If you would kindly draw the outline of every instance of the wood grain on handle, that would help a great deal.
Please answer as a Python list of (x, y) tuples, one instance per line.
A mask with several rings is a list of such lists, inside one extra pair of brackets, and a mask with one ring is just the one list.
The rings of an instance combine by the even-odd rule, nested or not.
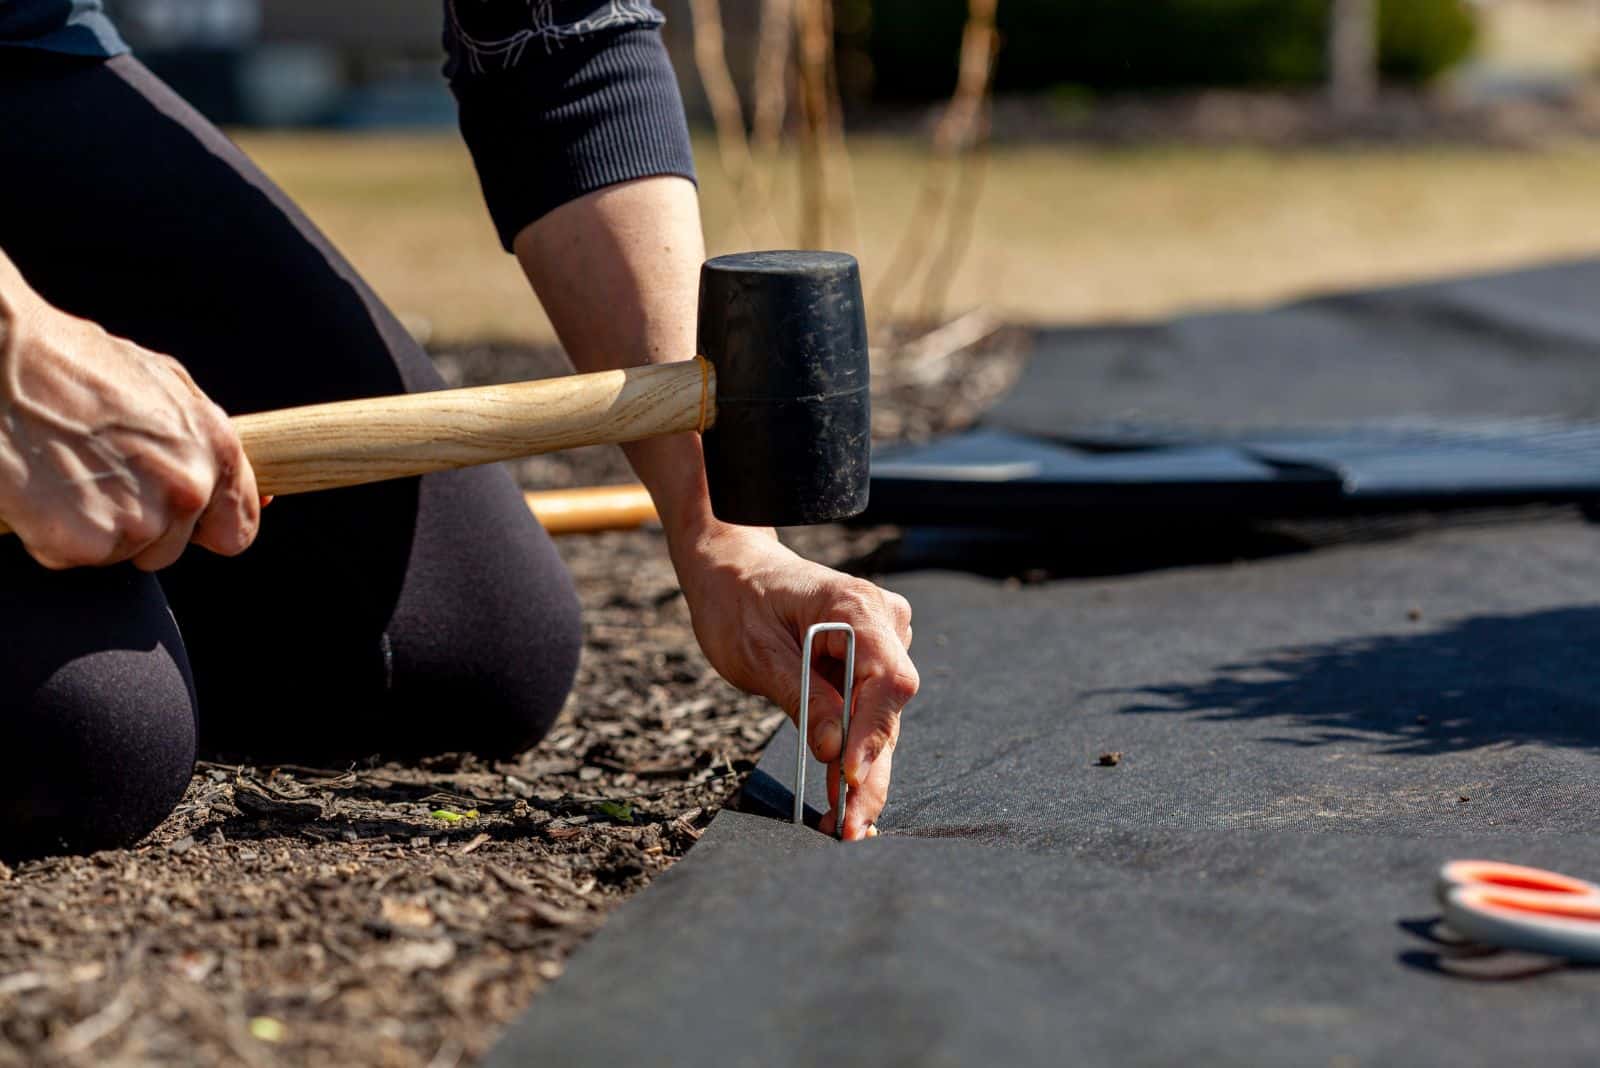
[(714, 373), (699, 360), (509, 384), (340, 402), (243, 416), (235, 420), (262, 494), (276, 495), (347, 486), (529, 456), (582, 445), (617, 443), (700, 428), (714, 417)]
[[(701, 430), (714, 422), (715, 372), (705, 360), (695, 360), (509, 384), (354, 400), (247, 415), (234, 419), (262, 495), (282, 495), (348, 486), (524, 457), (584, 445), (622, 443), (672, 433)], [(11, 530), (0, 520), (0, 535)]]

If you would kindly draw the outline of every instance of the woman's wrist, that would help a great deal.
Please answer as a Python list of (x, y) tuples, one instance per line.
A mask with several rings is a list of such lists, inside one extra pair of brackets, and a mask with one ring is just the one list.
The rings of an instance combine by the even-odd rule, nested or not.
[(734, 525), (718, 519), (712, 510), (705, 473), (703, 452), (698, 435), (685, 434), (630, 444), (624, 448), (632, 464), (654, 499), (666, 538), (669, 556), (682, 588), (692, 598), (716, 568), (738, 555), (738, 549), (755, 541), (777, 544), (775, 529)]

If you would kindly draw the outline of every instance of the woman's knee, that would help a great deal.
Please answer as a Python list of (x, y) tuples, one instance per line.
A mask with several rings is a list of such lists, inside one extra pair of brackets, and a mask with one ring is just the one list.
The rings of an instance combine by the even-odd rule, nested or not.
[(578, 598), (565, 571), (544, 575), (536, 591), (528, 590), (525, 597), (497, 596), (495, 605), (458, 604), (453, 623), (433, 633), (444, 640), (419, 656), (414, 635), (396, 637), (396, 697), (404, 709), (411, 750), (419, 752), (464, 751), (503, 758), (533, 746), (549, 732), (572, 689), (582, 645), (582, 626)]
[(471, 751), (504, 756), (531, 746), (548, 732), (572, 688), (582, 644), (581, 612), (572, 579), (548, 537), (529, 516), (520, 494), (501, 471), (480, 470), (431, 477), (412, 558), (430, 562), (414, 569), (392, 622), (396, 698), (407, 708), (412, 748)]
[(49, 573), (26, 560), (17, 546), (0, 547), (0, 737), (0, 855), (11, 858), (130, 845), (154, 828), (180, 799), (192, 774), (196, 735), (195, 706), (185, 651), (156, 579), (128, 567)]
[(179, 664), (160, 645), (150, 649), (114, 649), (78, 657), (58, 667), (0, 716), (0, 854), (13, 858), (130, 846), (155, 828), (179, 801), (191, 777), (195, 755), (195, 711), (190, 689)]

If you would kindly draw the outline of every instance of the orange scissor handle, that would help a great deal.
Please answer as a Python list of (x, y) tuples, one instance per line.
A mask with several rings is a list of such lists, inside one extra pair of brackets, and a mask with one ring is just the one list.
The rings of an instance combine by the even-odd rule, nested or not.
[(1460, 860), (1445, 864), (1439, 874), (1436, 890), (1442, 904), (1446, 924), (1467, 938), (1489, 945), (1551, 955), (1591, 963), (1600, 962), (1600, 886), (1554, 872), (1494, 861)]
[(1451, 890), (1460, 887), (1476, 886), (1569, 895), (1600, 895), (1600, 887), (1595, 884), (1547, 870), (1495, 861), (1466, 859), (1447, 862), (1440, 870), (1436, 887), (1437, 898), (1443, 903)]

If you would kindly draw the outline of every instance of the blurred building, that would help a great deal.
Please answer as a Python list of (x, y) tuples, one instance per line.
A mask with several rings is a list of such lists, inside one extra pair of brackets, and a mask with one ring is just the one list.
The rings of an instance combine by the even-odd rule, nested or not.
[[(442, 0), (163, 0), (105, 0), (108, 8), (139, 57), (213, 120), (228, 124), (370, 126), (428, 126), (454, 123), (454, 106), (440, 76)], [(694, 71), (692, 29), (688, 0), (655, 0), (669, 18), (666, 35), (692, 115), (705, 115), (705, 106)], [(760, 4), (754, 0), (731, 0), (723, 5), (730, 60), (741, 82), (751, 77)]]
[[(446, 125), (454, 123), (454, 105), (440, 77), (442, 0), (105, 0), (138, 55), (205, 112), (220, 122), (277, 125), (320, 124), (346, 127)], [(1471, 95), (1492, 96), (1560, 93), (1593, 79), (1600, 66), (1600, 0), (1468, 0), (1480, 13), (1483, 32), (1475, 59), (1456, 72), (1455, 82)], [(763, 0), (721, 0), (726, 55), (734, 82), (749, 101)], [(710, 117), (695, 66), (691, 0), (653, 0), (669, 18), (664, 37), (673, 56), (689, 113), (698, 120)], [(841, 11), (869, 10), (835, 0)]]
[(106, 5), (138, 56), (200, 109), (218, 122), (273, 125), (322, 124), (349, 126), (432, 125), (453, 122), (453, 105), (438, 73), (441, 63), (441, 0), (158, 0), (106, 0)]

